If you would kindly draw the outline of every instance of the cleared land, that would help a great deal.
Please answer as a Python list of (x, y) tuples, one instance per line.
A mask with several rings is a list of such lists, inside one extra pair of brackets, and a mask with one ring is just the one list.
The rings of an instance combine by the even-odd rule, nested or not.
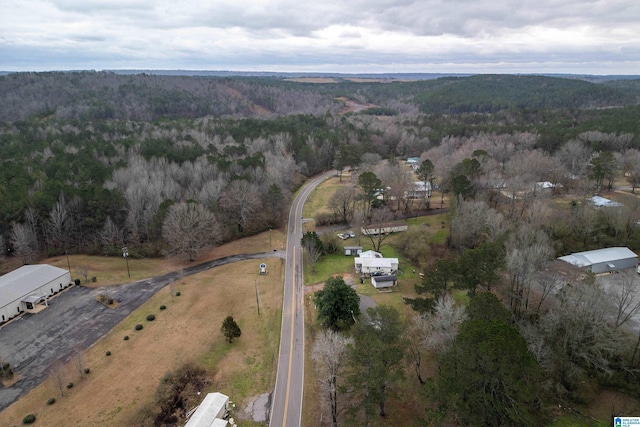
[[(229, 395), (238, 406), (234, 417), (242, 417), (242, 405), (259, 394), (272, 391), (279, 336), (282, 296), (283, 260), (271, 259), (244, 261), (216, 268), (191, 276), (184, 277), (161, 290), (82, 355), (82, 366), (92, 370), (81, 380), (74, 357), (60, 373), (64, 383), (74, 382), (73, 389), (64, 389), (65, 396), (61, 397), (53, 376), (0, 414), (0, 425), (19, 425), (24, 415), (36, 413), (38, 425), (64, 426), (118, 426), (137, 425), (136, 414), (152, 402), (156, 387), (166, 372), (187, 361), (194, 361), (209, 371), (211, 383), (208, 391), (217, 390)], [(215, 258), (240, 252), (254, 251), (269, 248), (269, 232), (213, 250), (209, 255)], [(228, 315), (233, 315), (242, 330), (242, 337), (230, 345), (225, 342), (220, 331), (222, 320)], [(258, 264), (264, 261), (268, 266), (269, 275), (258, 276)], [(261, 316), (257, 315), (256, 284), (258, 288)], [(151, 322), (145, 320), (148, 314), (156, 314), (156, 320)], [(50, 397), (58, 399), (54, 405), (45, 404)], [(143, 330), (135, 331), (134, 326), (139, 323), (145, 326)], [(278, 244), (277, 235), (273, 230), (272, 243)], [(181, 292), (181, 297), (172, 296), (171, 290)], [(254, 425), (249, 421), (243, 421), (242, 425)], [(166, 310), (159, 310), (160, 305), (166, 305)]]

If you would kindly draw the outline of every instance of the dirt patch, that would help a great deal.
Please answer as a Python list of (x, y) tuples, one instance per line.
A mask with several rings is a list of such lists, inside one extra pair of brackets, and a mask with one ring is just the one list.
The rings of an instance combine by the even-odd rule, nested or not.
[(301, 77), (297, 78), (293, 78), (283, 79), (286, 81), (298, 82), (303, 83), (315, 83), (319, 84), (332, 83), (338, 83), (337, 79), (328, 77), (327, 78), (313, 77)]
[(251, 420), (255, 422), (261, 423), (267, 421), (271, 404), (271, 396), (268, 392), (254, 397), (250, 399), (244, 408), (242, 412), (244, 419)]

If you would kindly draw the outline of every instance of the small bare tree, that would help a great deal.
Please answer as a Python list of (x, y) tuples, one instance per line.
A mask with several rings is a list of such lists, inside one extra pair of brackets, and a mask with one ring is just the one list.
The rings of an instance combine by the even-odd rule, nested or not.
[(613, 293), (613, 301), (615, 305), (615, 325), (614, 329), (616, 329), (625, 323), (635, 315), (640, 309), (640, 297), (637, 286), (634, 279), (631, 274), (625, 272), (622, 280), (619, 286), (616, 286)]
[(348, 358), (348, 346), (353, 343), (353, 339), (345, 337), (341, 333), (329, 329), (318, 332), (312, 351), (312, 357), (316, 364), (316, 369), (318, 377), (318, 381), (322, 395), (330, 407), (331, 417), (333, 427), (338, 427), (338, 418), (343, 406), (343, 403), (340, 398), (343, 391), (341, 384), (344, 371)]

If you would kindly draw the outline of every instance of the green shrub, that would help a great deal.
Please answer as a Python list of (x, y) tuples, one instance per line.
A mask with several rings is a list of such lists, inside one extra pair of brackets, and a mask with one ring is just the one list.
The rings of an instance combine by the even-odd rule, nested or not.
[(155, 316), (154, 314), (151, 314), (147, 315), (146, 319), (147, 321), (151, 321), (155, 320)]
[(85, 368), (84, 371), (85, 374), (89, 374), (90, 372), (90, 368)]
[(31, 424), (35, 422), (36, 420), (36, 416), (33, 414), (29, 414), (23, 418), (23, 424)]
[(56, 399), (52, 397), (53, 398), (48, 399), (47, 404), (47, 405), (51, 405), (55, 403), (56, 401)]
[(75, 279), (74, 282), (76, 286), (79, 286), (81, 282), (80, 279)]
[(127, 340), (129, 340), (129, 336), (127, 335), (125, 335), (123, 339), (126, 341)]
[(109, 351), (108, 350), (105, 354), (107, 355), (105, 356), (111, 356), (112, 353)]
[(135, 330), (137, 330), (138, 331), (143, 329), (143, 325), (141, 324), (136, 324), (135, 326)]
[(161, 305), (159, 308), (161, 309), (159, 310), (165, 310), (166, 308), (166, 306), (165, 305)]
[(71, 382), (67, 384), (66, 387), (68, 389), (74, 388), (72, 387), (74, 386), (73, 382)]
[(107, 300), (107, 304), (110, 305), (114, 304), (114, 299), (112, 298), (108, 298)]
[(178, 290), (175, 294), (175, 296), (180, 296), (181, 294), (180, 290), (179, 292)]

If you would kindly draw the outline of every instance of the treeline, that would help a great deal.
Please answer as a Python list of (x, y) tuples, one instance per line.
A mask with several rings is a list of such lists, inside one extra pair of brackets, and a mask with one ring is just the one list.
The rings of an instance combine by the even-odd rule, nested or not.
[(18, 73), (0, 77), (0, 121), (9, 122), (26, 119), (32, 116), (51, 117), (62, 120), (106, 120), (110, 119), (144, 121), (151, 121), (165, 117), (181, 117), (228, 116), (245, 117), (282, 114), (321, 114), (337, 111), (340, 105), (328, 96), (294, 87), (279, 88), (246, 79), (203, 78), (183, 76), (131, 75), (125, 76), (107, 72), (51, 72), (47, 73)]
[[(151, 255), (168, 249), (162, 235), (162, 225), (172, 203), (195, 202), (215, 213), (221, 227), (218, 239), (227, 240), (278, 225), (290, 196), (304, 178), (325, 170), (357, 168), (381, 159), (415, 157), (451, 141), (507, 140), (526, 135), (530, 148), (553, 154), (571, 140), (581, 138), (591, 151), (625, 152), (640, 145), (639, 106), (602, 109), (511, 107), (494, 112), (471, 112), (459, 114), (419, 113), (418, 101), (445, 88), (476, 86), (479, 98), (511, 99), (517, 94), (523, 99), (535, 91), (547, 99), (561, 98), (569, 92), (581, 94), (589, 106), (622, 103), (617, 90), (583, 81), (523, 76), (490, 76), (410, 82), (311, 84), (276, 79), (125, 75), (102, 72), (73, 73), (23, 73), (0, 76), (0, 245), (27, 261), (37, 253), (86, 252), (114, 252), (122, 243)], [(339, 95), (380, 106), (365, 113), (337, 114), (345, 107), (334, 98)], [(247, 200), (239, 201), (237, 195), (239, 187)], [(623, 84), (633, 86), (636, 82), (630, 79)], [(555, 101), (543, 105), (566, 105)]]

